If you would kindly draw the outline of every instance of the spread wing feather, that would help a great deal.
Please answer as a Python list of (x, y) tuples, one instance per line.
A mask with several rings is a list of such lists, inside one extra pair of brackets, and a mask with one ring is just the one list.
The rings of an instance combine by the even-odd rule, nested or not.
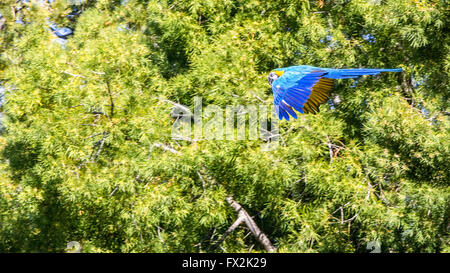
[(294, 109), (301, 113), (315, 113), (319, 112), (319, 106), (329, 98), (334, 79), (341, 79), (356, 78), (365, 75), (376, 75), (382, 72), (401, 72), (403, 69), (325, 69), (302, 66), (293, 67), (294, 73), (288, 75), (284, 74), (272, 84), (275, 108), (279, 118), (289, 120), (289, 115), (297, 119)]
[(272, 86), (274, 97), (274, 103), (276, 107), (276, 111), (280, 119), (284, 118), (289, 121), (289, 115), (297, 119), (296, 113), (292, 110), (294, 109), (301, 113), (315, 113), (319, 111), (318, 109), (319, 105), (328, 99), (333, 82), (332, 78), (330, 80), (322, 77), (328, 73), (324, 70), (314, 70), (299, 79), (297, 78), (292, 79), (290, 78), (285, 79), (281, 78)]

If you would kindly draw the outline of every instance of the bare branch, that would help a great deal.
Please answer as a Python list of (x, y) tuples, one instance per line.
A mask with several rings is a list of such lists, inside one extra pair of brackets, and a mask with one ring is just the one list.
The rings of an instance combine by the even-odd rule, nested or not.
[(94, 134), (84, 138), (83, 140), (84, 140), (97, 136), (101, 134), (102, 133), (96, 133)]
[(204, 179), (198, 170), (197, 173), (201, 181), (202, 181), (203, 193), (204, 195), (206, 192), (206, 183)]
[(166, 151), (168, 151), (174, 154), (178, 154), (180, 153), (176, 150), (170, 147), (160, 143), (154, 143), (151, 149), (150, 148), (150, 153), (153, 149), (153, 147), (161, 148), (162, 149)]
[(267, 236), (261, 231), (252, 218), (245, 210), (240, 204), (233, 200), (234, 199), (230, 196), (225, 199), (230, 205), (232, 207), (238, 212), (238, 218), (222, 237), (214, 246), (217, 246), (224, 240), (226, 236), (236, 228), (244, 221), (246, 225), (252, 233), (264, 247), (268, 252), (273, 252), (277, 250), (271, 243)]
[(330, 214), (332, 215), (343, 208), (350, 204), (350, 202), (347, 202), (347, 203), (337, 209), (332, 213)]
[(162, 238), (161, 234), (161, 230), (164, 230), (159, 226), (157, 226), (157, 231), (158, 237), (162, 243), (165, 243), (163, 239)]
[(368, 190), (367, 195), (365, 199), (366, 202), (369, 201), (371, 192), (373, 189), (373, 187), (369, 181), (367, 182), (368, 184)]
[(255, 94), (253, 92), (253, 96), (263, 103), (265, 103), (265, 101)]
[(329, 149), (330, 163), (334, 162), (333, 161), (333, 148), (332, 148), (330, 140), (328, 136), (327, 137), (328, 142), (327, 145)]
[(110, 197), (112, 197), (119, 188), (118, 184), (110, 194)]
[(100, 111), (92, 111), (87, 113), (97, 115), (103, 115), (107, 117), (109, 117), (108, 114)]
[(105, 140), (107, 136), (107, 132), (104, 132), (103, 134), (103, 138), (98, 142), (97, 142), (96, 146), (99, 145), (99, 147), (95, 155), (90, 157), (92, 158), (89, 160), (92, 162), (96, 160), (100, 154), (103, 148)]
[[(360, 213), (357, 213), (352, 217), (348, 219), (344, 220), (344, 213), (343, 209), (351, 203), (349, 202), (347, 202), (347, 203), (341, 206), (332, 213), (330, 215), (335, 219), (339, 221), (337, 222), (330, 223), (333, 224), (339, 223), (342, 224), (353, 221), (358, 215)], [(340, 219), (337, 218), (332, 215), (337, 212), (340, 211)]]
[(175, 1), (174, 4), (172, 4), (169, 8), (169, 10), (173, 9), (178, 3), (179, 2)]
[(86, 78), (86, 77), (81, 75), (70, 73), (66, 71), (62, 71), (62, 73), (69, 75), (73, 77)]
[(228, 235), (232, 232), (243, 222), (244, 222), (244, 217), (238, 217), (238, 218), (227, 230), (218, 241), (214, 244), (213, 248), (215, 248), (219, 246), (225, 239), (227, 235)]
[(354, 220), (355, 218), (356, 220), (356, 218), (359, 214), (360, 213), (356, 213), (354, 216), (346, 220), (343, 220), (342, 223), (350, 222)]

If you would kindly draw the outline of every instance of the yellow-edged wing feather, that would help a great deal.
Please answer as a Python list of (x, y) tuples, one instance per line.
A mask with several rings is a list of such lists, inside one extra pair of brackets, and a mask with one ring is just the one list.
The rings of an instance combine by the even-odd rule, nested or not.
[(323, 78), (322, 78), (318, 80), (318, 81), (312, 88), (311, 94), (310, 95), (308, 99), (304, 105), (303, 109), (305, 113), (315, 113), (319, 112), (319, 108), (320, 104), (324, 103), (329, 98), (331, 90), (333, 86), (333, 79)]

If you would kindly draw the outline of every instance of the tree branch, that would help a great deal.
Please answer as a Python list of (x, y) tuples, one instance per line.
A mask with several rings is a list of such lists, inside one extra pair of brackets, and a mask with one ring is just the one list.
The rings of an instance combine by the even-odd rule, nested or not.
[(333, 148), (332, 148), (330, 140), (328, 136), (327, 137), (328, 142), (327, 145), (329, 149), (330, 163), (334, 162), (333, 161)]
[(99, 147), (96, 153), (90, 158), (90, 162), (94, 162), (98, 157), (103, 149), (104, 143), (106, 138), (108, 134), (106, 131), (104, 133), (103, 131), (103, 136), (101, 140), (97, 142), (95, 146), (99, 145)]
[(62, 73), (69, 75), (76, 78), (76, 77), (83, 78), (87, 78), (81, 75), (71, 73), (66, 71), (62, 71)]
[(411, 106), (415, 106), (414, 95), (413, 97), (414, 91), (414, 89), (411, 78), (410, 76), (403, 72), (404, 73), (400, 73), (401, 83), (401, 87), (403, 94), (411, 100), (409, 102)]
[(109, 80), (108, 79), (106, 80), (107, 90), (109, 95), (110, 101), (110, 117), (113, 118), (114, 114), (114, 102), (111, 91), (110, 86)]
[(178, 154), (180, 153), (176, 150), (170, 147), (160, 143), (155, 143), (152, 145), (152, 149), (151, 147), (150, 152), (152, 152), (154, 146), (155, 147), (160, 148), (166, 151), (168, 151), (174, 154)]
[(228, 230), (224, 234), (221, 238), (213, 247), (216, 247), (224, 240), (226, 236), (239, 226), (242, 222), (246, 222), (245, 223), (251, 232), (258, 240), (264, 247), (268, 252), (273, 252), (277, 250), (272, 244), (266, 235), (262, 232), (249, 214), (245, 210), (240, 204), (233, 200), (234, 199), (230, 196), (225, 199), (230, 205), (233, 208), (238, 212), (238, 218)]
[(236, 229), (244, 220), (244, 218), (242, 217), (238, 217), (238, 218), (227, 230), (218, 241), (214, 244), (213, 248), (217, 248), (225, 239), (227, 236), (228, 235)]

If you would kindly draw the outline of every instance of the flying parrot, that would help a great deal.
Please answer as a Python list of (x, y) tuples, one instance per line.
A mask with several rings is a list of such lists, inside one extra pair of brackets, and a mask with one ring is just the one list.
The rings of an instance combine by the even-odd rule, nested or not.
[(280, 120), (284, 118), (289, 121), (289, 115), (296, 119), (297, 115), (293, 109), (301, 113), (315, 113), (319, 111), (319, 105), (323, 103), (329, 98), (334, 79), (341, 79), (356, 78), (363, 75), (376, 75), (382, 72), (401, 72), (403, 69), (340, 69), (322, 68), (304, 65), (294, 66), (284, 68), (277, 68), (270, 72), (268, 77), (268, 81), (272, 88), (275, 108)]

